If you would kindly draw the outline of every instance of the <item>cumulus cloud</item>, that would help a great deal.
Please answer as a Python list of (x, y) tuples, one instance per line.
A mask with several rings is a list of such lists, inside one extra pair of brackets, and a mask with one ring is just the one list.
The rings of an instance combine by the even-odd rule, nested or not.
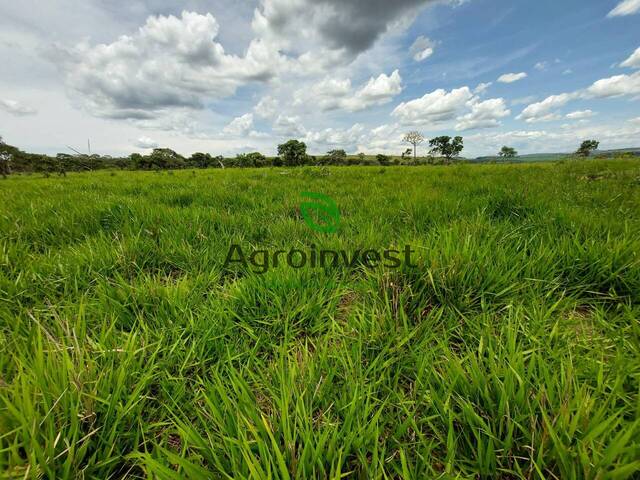
[(632, 55), (619, 65), (622, 67), (636, 68), (640, 68), (640, 46)]
[(556, 120), (560, 117), (553, 111), (563, 106), (576, 97), (575, 94), (562, 93), (564, 94), (550, 96), (539, 102), (528, 105), (517, 118), (518, 119), (523, 120), (529, 123), (548, 121)]
[(625, 16), (633, 14), (640, 12), (640, 0), (624, 0), (617, 5), (614, 9), (609, 12), (607, 16), (611, 18), (612, 17)]
[(391, 115), (404, 125), (415, 125), (441, 123), (449, 120), (453, 120), (461, 110), (473, 96), (469, 88), (465, 86), (448, 92), (442, 88), (426, 94), (420, 98), (399, 104), (393, 111)]
[(420, 98), (402, 103), (395, 108), (391, 115), (396, 118), (401, 125), (427, 126), (442, 124), (446, 122), (456, 120), (455, 130), (464, 130), (500, 127), (500, 120), (510, 115), (510, 111), (507, 107), (504, 99), (496, 98), (483, 101), (472, 93), (468, 86), (448, 91), (440, 89), (427, 94)]
[(456, 125), (456, 129), (464, 131), (474, 129), (491, 128), (501, 126), (500, 119), (510, 116), (511, 112), (507, 107), (504, 99), (499, 98), (480, 101), (471, 102), (471, 112), (463, 116), (458, 119), (459, 123)]
[(138, 138), (134, 145), (139, 148), (144, 149), (151, 149), (158, 148), (160, 144), (156, 141), (148, 137), (142, 137)]
[(416, 62), (421, 62), (432, 56), (434, 52), (435, 47), (435, 43), (428, 38), (424, 36), (418, 36), (410, 48), (410, 53)]
[(402, 79), (397, 69), (390, 75), (382, 74), (377, 77), (371, 77), (368, 82), (354, 92), (350, 80), (327, 77), (309, 88), (298, 90), (295, 94), (294, 105), (300, 105), (307, 104), (325, 111), (337, 109), (343, 109), (353, 112), (363, 110), (372, 106), (382, 105), (391, 101), (393, 97), (402, 92)]
[[(640, 95), (640, 72), (629, 75), (618, 75), (598, 80), (585, 89), (569, 93), (565, 93), (550, 96), (539, 102), (528, 105), (517, 118), (530, 123), (556, 120), (560, 118), (557, 110), (574, 100), (580, 99), (607, 98), (614, 97), (635, 96)], [(576, 113), (585, 113), (583, 112), (573, 112)]]
[(543, 62), (539, 62), (534, 65), (534, 68), (539, 71), (544, 71), (548, 68), (548, 64), (549, 65), (547, 61), (541, 61)]
[(592, 97), (603, 98), (623, 96), (634, 95), (640, 94), (640, 72), (629, 75), (619, 75), (599, 80), (593, 83), (583, 94), (587, 97)]
[(264, 96), (254, 108), (254, 112), (257, 117), (264, 119), (271, 119), (275, 117), (278, 111), (278, 101), (271, 96)]
[(397, 69), (389, 76), (382, 74), (375, 78), (372, 77), (362, 88), (357, 91), (354, 96), (345, 102), (345, 106), (347, 110), (354, 111), (362, 110), (375, 105), (381, 105), (389, 102), (394, 97), (402, 92), (402, 79)]
[(302, 137), (306, 135), (306, 130), (302, 124), (300, 116), (291, 116), (280, 114), (272, 126), (273, 130), (280, 135), (291, 137)]
[(567, 114), (566, 117), (567, 119), (576, 120), (582, 120), (590, 118), (594, 116), (595, 114), (592, 110), (588, 109), (587, 110), (579, 111), (575, 111)]
[(13, 115), (18, 116), (22, 116), (33, 115), (37, 113), (37, 110), (22, 103), (14, 100), (6, 99), (0, 99), (0, 109), (1, 109)]
[(311, 105), (324, 111), (333, 110), (340, 108), (346, 97), (352, 92), (352, 87), (350, 79), (343, 79), (328, 77), (307, 88), (303, 88), (295, 92), (294, 97), (294, 105)]
[(223, 132), (224, 134), (234, 136), (247, 136), (252, 131), (253, 125), (253, 113), (247, 113), (232, 120), (228, 125), (224, 127)]
[(310, 131), (305, 134), (304, 141), (309, 144), (312, 148), (319, 149), (323, 148), (340, 147), (352, 152), (357, 149), (358, 144), (362, 142), (365, 137), (365, 128), (360, 124), (356, 124), (347, 130), (330, 128), (318, 131)]
[(489, 82), (485, 83), (481, 83), (477, 85), (473, 92), (475, 94), (480, 95), (486, 92), (488, 89), (493, 83), (492, 82)]
[(504, 74), (499, 77), (497, 81), (501, 83), (506, 83), (508, 84), (516, 82), (527, 77), (527, 73), (523, 72), (519, 72), (521, 73), (512, 73)]
[(173, 16), (149, 17), (144, 25), (133, 36), (124, 35), (112, 43), (93, 46), (83, 43), (72, 49), (59, 49), (59, 60), (65, 72), (68, 85), (83, 97), (87, 108), (94, 114), (101, 117), (142, 119), (153, 117), (152, 112), (175, 107), (201, 108), (206, 99), (231, 96), (239, 86), (247, 82), (269, 79), (283, 59), (259, 40), (251, 41), (244, 58), (226, 54), (222, 45), (214, 41), (219, 31), (218, 23), (211, 14), (202, 15), (185, 11), (180, 18)]

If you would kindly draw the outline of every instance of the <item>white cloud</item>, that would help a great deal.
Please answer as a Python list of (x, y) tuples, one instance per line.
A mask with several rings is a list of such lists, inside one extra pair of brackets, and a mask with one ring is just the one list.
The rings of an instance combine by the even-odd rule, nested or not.
[(534, 68), (539, 71), (543, 71), (547, 69), (548, 67), (548, 62), (546, 61), (541, 61), (543, 62), (539, 62), (534, 65)]
[(456, 126), (456, 130), (465, 130), (497, 127), (501, 125), (500, 120), (512, 114), (506, 106), (504, 99), (500, 98), (496, 98), (480, 102), (472, 102), (471, 107), (471, 112), (457, 119), (459, 122)]
[(16, 116), (20, 116), (33, 115), (37, 113), (37, 110), (22, 103), (14, 100), (4, 99), (0, 99), (0, 109), (4, 110), (9, 113)]
[(472, 97), (472, 94), (469, 88), (465, 87), (454, 89), (449, 92), (443, 89), (439, 89), (427, 94), (420, 98), (399, 104), (393, 111), (391, 115), (399, 120), (399, 122), (405, 125), (435, 124), (454, 119)]
[(637, 124), (640, 125), (640, 117), (637, 117), (635, 118), (630, 119), (627, 121), (633, 124)]
[(390, 76), (382, 74), (375, 78), (371, 77), (367, 83), (353, 93), (350, 79), (340, 79), (328, 77), (308, 88), (299, 89), (294, 95), (294, 105), (307, 105), (315, 109), (327, 110), (342, 109), (353, 112), (363, 110), (370, 107), (387, 103), (402, 91), (402, 79), (397, 69)]
[(394, 97), (402, 92), (402, 79), (397, 69), (389, 76), (382, 74), (375, 78), (372, 77), (362, 88), (358, 90), (352, 98), (348, 99), (345, 103), (347, 110), (354, 111), (362, 110), (371, 106), (384, 104), (389, 102)]
[(522, 72), (518, 73), (512, 73), (504, 74), (499, 77), (497, 81), (501, 83), (507, 83), (507, 84), (516, 82), (527, 77), (528, 76), (526, 72)]
[(435, 43), (428, 38), (424, 36), (418, 36), (410, 48), (410, 53), (416, 62), (421, 62), (432, 56), (434, 52), (435, 47)]
[(566, 118), (574, 120), (582, 120), (593, 117), (595, 114), (592, 110), (588, 109), (586, 110), (580, 111), (576, 111), (566, 114)]
[(554, 120), (560, 118), (552, 111), (565, 105), (575, 97), (575, 94), (562, 93), (564, 94), (550, 96), (540, 102), (534, 103), (526, 107), (520, 115), (515, 118), (531, 123)]
[(257, 117), (264, 119), (271, 119), (275, 117), (278, 111), (278, 101), (271, 96), (264, 96), (254, 108), (254, 112)]
[(223, 132), (224, 134), (234, 136), (248, 136), (252, 130), (253, 126), (253, 113), (247, 113), (232, 120), (228, 125), (224, 127)]
[(479, 95), (485, 93), (492, 84), (492, 82), (489, 82), (485, 83), (481, 83), (478, 85), (476, 87), (473, 91), (473, 93)]
[(332, 110), (340, 108), (344, 100), (351, 92), (352, 88), (350, 79), (340, 79), (331, 77), (327, 77), (309, 87), (302, 88), (294, 93), (294, 105), (308, 105), (314, 108), (318, 108), (323, 111)]
[(143, 149), (149, 149), (158, 148), (160, 144), (156, 141), (148, 137), (141, 137), (133, 144), (137, 147)]
[(240, 85), (252, 81), (263, 81), (273, 76), (275, 71), (285, 61), (278, 53), (271, 50), (260, 40), (251, 41), (244, 58), (226, 54), (222, 45), (214, 41), (220, 28), (211, 13), (203, 15), (185, 11), (180, 18), (173, 16), (149, 17), (144, 25), (132, 36), (124, 35), (112, 43), (93, 46), (83, 43), (70, 50), (59, 49), (60, 61), (69, 86), (84, 98), (86, 107), (95, 115), (104, 117), (144, 119), (153, 117), (152, 112), (175, 107), (201, 108), (205, 100), (211, 98), (222, 98), (232, 95)]
[(598, 80), (586, 89), (580, 90), (570, 93), (565, 93), (550, 96), (540, 102), (530, 104), (516, 118), (530, 123), (557, 120), (561, 116), (555, 111), (570, 102), (577, 99), (608, 98), (612, 97), (633, 96), (640, 95), (640, 72), (629, 75), (618, 75)]
[(640, 46), (632, 55), (619, 65), (622, 67), (636, 68), (640, 68)]
[(611, 17), (624, 16), (634, 14), (640, 12), (640, 0), (624, 0), (616, 6), (607, 16), (611, 18)]
[(583, 94), (587, 97), (593, 97), (604, 98), (621, 96), (634, 95), (640, 94), (640, 72), (629, 75), (619, 75), (599, 80), (593, 83)]
[(289, 116), (280, 114), (273, 125), (273, 130), (281, 136), (296, 137), (302, 137), (306, 134), (306, 130), (302, 124), (300, 116)]
[(319, 149), (333, 147), (342, 147), (349, 151), (355, 151), (358, 145), (364, 138), (365, 129), (361, 124), (356, 124), (347, 130), (328, 128), (323, 130), (307, 132), (304, 141), (309, 144), (311, 148)]

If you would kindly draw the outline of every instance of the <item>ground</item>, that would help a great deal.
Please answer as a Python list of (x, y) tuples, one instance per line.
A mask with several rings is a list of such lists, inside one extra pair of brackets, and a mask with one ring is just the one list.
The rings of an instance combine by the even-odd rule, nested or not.
[[(61, 177), (15, 176), (0, 182), (0, 470), (9, 478), (417, 478), (633, 478), (640, 470), (640, 162), (632, 160), (590, 160), (518, 165), (471, 165), (412, 167), (319, 167), (163, 172), (92, 172)], [(343, 250), (351, 257), (356, 251), (412, 248), (411, 264), (371, 268), (364, 260), (335, 266), (292, 268), (282, 261), (261, 274), (253, 264), (223, 264), (234, 243), (248, 254), (256, 250)], [(315, 231), (304, 220), (302, 191), (329, 194), (341, 213), (335, 233)]]

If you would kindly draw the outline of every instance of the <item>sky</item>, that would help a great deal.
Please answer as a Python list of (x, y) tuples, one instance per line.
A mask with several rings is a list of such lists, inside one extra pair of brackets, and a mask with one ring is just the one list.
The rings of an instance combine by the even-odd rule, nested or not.
[(273, 156), (279, 143), (294, 137), (307, 143), (310, 154), (341, 148), (348, 152), (399, 154), (410, 146), (402, 142), (405, 132), (416, 130), (428, 138), (440, 135), (464, 136), (466, 157), (496, 154), (503, 145), (515, 147), (521, 154), (574, 151), (582, 140), (594, 138), (601, 141), (601, 149), (640, 147), (640, 0), (310, 0), (26, 0), (0, 3), (0, 132), (6, 142), (27, 151), (45, 153), (87, 151), (89, 139), (92, 153), (121, 156), (165, 146), (185, 155), (198, 151), (229, 156), (252, 150)]

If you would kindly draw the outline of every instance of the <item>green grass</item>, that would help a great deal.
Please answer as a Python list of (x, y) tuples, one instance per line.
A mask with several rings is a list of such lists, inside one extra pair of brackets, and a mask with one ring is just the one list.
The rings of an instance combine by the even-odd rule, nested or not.
[[(0, 478), (331, 478), (503, 478), (613, 479), (638, 478), (640, 463), (640, 164), (630, 159), (523, 165), (463, 165), (448, 167), (366, 167), (185, 171), (171, 173), (107, 172), (71, 174), (66, 178), (12, 177), (0, 184)], [(293, 269), (285, 265), (258, 276), (242, 266), (222, 267), (231, 243), (250, 248), (318, 247), (350, 250), (413, 245), (417, 267), (392, 270), (363, 268)], [(322, 192), (335, 198), (343, 217), (335, 234), (315, 233), (303, 223), (298, 206), (303, 191)]]

